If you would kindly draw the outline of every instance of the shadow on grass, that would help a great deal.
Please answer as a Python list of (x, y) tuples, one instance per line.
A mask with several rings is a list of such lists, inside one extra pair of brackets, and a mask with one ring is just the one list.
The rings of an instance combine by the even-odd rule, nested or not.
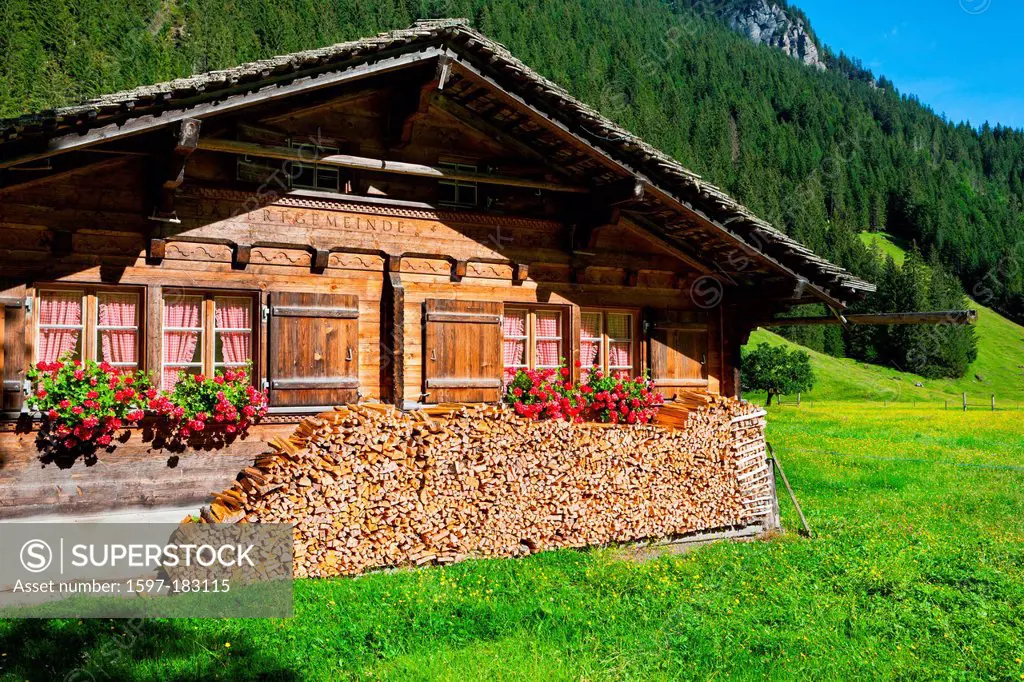
[(190, 680), (209, 677), (237, 680), (298, 680), (301, 676), (274, 659), (274, 652), (249, 642), (235, 629), (230, 636), (230, 646), (224, 641), (214, 641), (210, 632), (194, 633), (186, 621), (126, 619), (63, 620), (0, 620), (0, 652), (7, 654), (0, 659), (0, 679), (38, 679), (80, 681), (133, 679)]

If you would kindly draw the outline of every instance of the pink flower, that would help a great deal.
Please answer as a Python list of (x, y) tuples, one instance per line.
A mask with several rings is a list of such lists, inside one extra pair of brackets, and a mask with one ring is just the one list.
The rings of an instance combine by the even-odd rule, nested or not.
[[(73, 375), (76, 381), (80, 381), (84, 379), (84, 370), (76, 370)], [(78, 362), (77, 360), (76, 363)]]

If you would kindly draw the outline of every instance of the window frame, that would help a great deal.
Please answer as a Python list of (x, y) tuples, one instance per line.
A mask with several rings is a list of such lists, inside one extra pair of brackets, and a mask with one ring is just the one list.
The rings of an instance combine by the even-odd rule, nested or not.
[[(297, 142), (295, 138), (289, 138), (288, 143), (289, 148), (301, 150), (312, 149), (318, 151), (311, 161), (291, 161), (288, 174), (290, 188), (341, 193), (341, 169), (335, 166), (323, 166), (316, 161), (320, 156), (322, 151), (323, 155), (334, 154), (340, 154), (340, 147), (333, 145), (321, 145), (317, 146), (307, 143)], [(297, 175), (292, 172), (292, 167), (312, 171), (313, 181), (312, 185), (296, 183)], [(333, 186), (320, 186), (320, 171), (333, 172), (335, 181)]]
[[(34, 284), (32, 296), (35, 311), (32, 322), (32, 364), (39, 361), (41, 329), (78, 329), (80, 334), (79, 343), (80, 353), (79, 360), (101, 362), (102, 343), (99, 334), (103, 330), (131, 329), (136, 331), (136, 363), (110, 362), (111, 366), (138, 371), (147, 371), (146, 340), (147, 319), (146, 314), (146, 290), (143, 286), (61, 282)], [(41, 323), (42, 297), (47, 292), (80, 292), (82, 304), (81, 325), (54, 325)], [(99, 325), (99, 297), (104, 293), (117, 294), (133, 294), (136, 298), (136, 326)]]
[[(607, 375), (613, 372), (627, 370), (626, 366), (621, 365), (611, 366), (609, 361), (611, 344), (630, 342), (629, 355), (632, 364), (628, 367), (630, 377), (636, 377), (641, 372), (638, 337), (640, 316), (638, 309), (628, 308), (586, 307), (580, 309), (581, 316), (587, 314), (599, 314), (601, 321), (600, 337), (584, 337), (581, 323), (578, 335), (578, 342), (581, 348), (584, 341), (598, 341), (599, 345), (598, 358), (599, 356), (598, 368)], [(630, 319), (628, 327), (631, 336), (627, 339), (610, 337), (608, 319), (610, 315), (628, 315)], [(581, 367), (581, 372), (585, 372), (591, 367)]]
[[(453, 188), (454, 200), (449, 201), (438, 199), (438, 204), (443, 206), (462, 207), (475, 207), (479, 205), (479, 182), (449, 179), (438, 180), (438, 186), (448, 186)], [(440, 158), (437, 163), (437, 167), (441, 169), (479, 173), (479, 164), (474, 161), (461, 160), (446, 158)], [(462, 195), (464, 191), (467, 192), (472, 189), (472, 201), (463, 200)]]
[[(505, 336), (503, 331), (502, 340), (509, 339), (526, 339), (526, 365), (504, 366), (504, 371), (511, 368), (528, 370), (551, 369), (556, 368), (560, 365), (537, 365), (537, 341), (544, 341), (559, 340), (559, 346), (558, 358), (569, 362), (569, 356), (567, 352), (568, 310), (567, 306), (538, 305), (514, 303), (506, 303), (503, 315), (512, 312), (526, 312), (526, 336)], [(541, 336), (537, 336), (537, 313), (558, 313), (559, 337)]]
[[(230, 368), (244, 367), (247, 363), (229, 363), (223, 360), (217, 361), (217, 348), (218, 332), (246, 331), (250, 334), (249, 360), (253, 368), (249, 378), (251, 383), (258, 385), (256, 374), (257, 359), (260, 349), (258, 335), (261, 323), (259, 318), (260, 304), (260, 293), (249, 290), (230, 290), (179, 288), (165, 288), (162, 292), (160, 310), (160, 333), (161, 345), (165, 342), (165, 333), (170, 332), (182, 332), (199, 331), (200, 335), (198, 345), (200, 352), (200, 361), (167, 363), (161, 346), (159, 375), (159, 383), (162, 387), (166, 367), (198, 367), (198, 373), (212, 377), (218, 372)], [(195, 298), (200, 300), (200, 327), (171, 327), (164, 324), (166, 312), (166, 302), (169, 297), (176, 297), (180, 299)], [(218, 328), (216, 324), (216, 299), (231, 299), (248, 301), (250, 305), (250, 326), (246, 328)]]

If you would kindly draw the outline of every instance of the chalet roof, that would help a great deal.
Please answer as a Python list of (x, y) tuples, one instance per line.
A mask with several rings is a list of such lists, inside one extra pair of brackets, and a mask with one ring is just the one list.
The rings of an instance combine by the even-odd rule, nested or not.
[(282, 80), (301, 72), (325, 73), (355, 60), (364, 61), (432, 45), (443, 46), (482, 65), (500, 81), (500, 85), (586, 141), (677, 202), (681, 209), (692, 213), (749, 252), (754, 250), (797, 279), (804, 279), (836, 300), (845, 301), (876, 289), (873, 285), (836, 266), (754, 214), (717, 187), (577, 99), (515, 58), (507, 48), (470, 27), (465, 19), (419, 21), (410, 28), (312, 50), (303, 51), (98, 97), (81, 104), (0, 120), (0, 158), (5, 144), (36, 137), (48, 138), (71, 132), (80, 132), (143, 116), (159, 118), (160, 112), (177, 110), (185, 103), (193, 103)]

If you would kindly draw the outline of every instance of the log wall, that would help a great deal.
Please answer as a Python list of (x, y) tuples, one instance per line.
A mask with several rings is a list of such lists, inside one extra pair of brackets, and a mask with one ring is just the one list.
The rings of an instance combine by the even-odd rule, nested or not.
[(764, 413), (739, 400), (716, 398), (690, 412), (684, 429), (653, 425), (631, 427), (526, 421), (501, 408), (446, 405), (405, 414), (383, 405), (350, 406), (306, 419), (290, 437), (275, 441), (276, 452), (256, 459), (201, 515), (206, 522), (295, 523), (296, 577), (349, 575), (384, 567), (455, 562), (466, 558), (516, 556), (549, 549), (671, 537), (695, 532), (771, 522), (774, 496), (764, 450)]

